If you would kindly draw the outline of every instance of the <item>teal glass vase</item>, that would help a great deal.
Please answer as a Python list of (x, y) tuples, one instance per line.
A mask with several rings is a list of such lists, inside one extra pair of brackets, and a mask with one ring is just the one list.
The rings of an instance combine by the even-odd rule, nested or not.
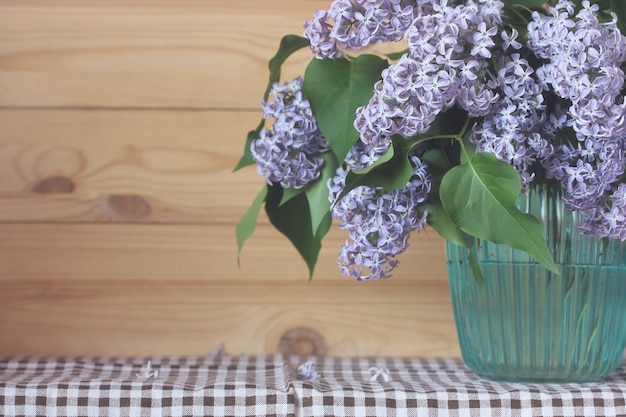
[(545, 186), (535, 188), (519, 198), (519, 208), (534, 215), (543, 222), (548, 244), (561, 275), (550, 272), (521, 251), (484, 241), (477, 242), (473, 249), (484, 278), (484, 283), (476, 280), (469, 265), (468, 249), (446, 242), (446, 252), (450, 286), (456, 325), (463, 359), (467, 366), (480, 376), (494, 380), (548, 382), (585, 382), (602, 380), (615, 371), (621, 362), (626, 342), (626, 245), (618, 240), (605, 241), (581, 234), (576, 226), (579, 222), (578, 216), (567, 211), (557, 192)]

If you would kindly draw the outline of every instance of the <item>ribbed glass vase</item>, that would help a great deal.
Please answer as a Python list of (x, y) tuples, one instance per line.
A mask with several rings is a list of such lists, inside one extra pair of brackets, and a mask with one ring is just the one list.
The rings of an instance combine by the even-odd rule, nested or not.
[(534, 189), (519, 200), (519, 207), (542, 220), (550, 248), (561, 273), (557, 275), (542, 267), (521, 251), (484, 241), (475, 246), (475, 254), (485, 279), (482, 284), (476, 281), (469, 266), (467, 249), (447, 242), (446, 249), (450, 286), (459, 341), (464, 361), (478, 375), (495, 380), (517, 381), (578, 382), (603, 380), (620, 366), (626, 342), (626, 245), (618, 240), (606, 241), (583, 235), (576, 228), (579, 218), (567, 211), (557, 193), (543, 185)]

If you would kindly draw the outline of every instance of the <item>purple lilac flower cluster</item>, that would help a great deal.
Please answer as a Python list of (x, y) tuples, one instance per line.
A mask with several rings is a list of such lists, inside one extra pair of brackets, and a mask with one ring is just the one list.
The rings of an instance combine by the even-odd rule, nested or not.
[(270, 93), (272, 100), (262, 103), (265, 119), (273, 119), (271, 127), (261, 130), (259, 138), (253, 141), (251, 145), (251, 151), (253, 158), (257, 164), (257, 170), (265, 179), (268, 184), (279, 183), (285, 188), (301, 188), (319, 177), (321, 168), (324, 162), (320, 155), (330, 149), (329, 145), (319, 130), (316, 123), (309, 103), (302, 91), (302, 78), (299, 77), (289, 83), (282, 84), (274, 83)]
[[(333, 217), (340, 221), (340, 228), (348, 231), (349, 237), (343, 247), (338, 262), (343, 274), (354, 277), (359, 280), (388, 278), (398, 262), (395, 258), (406, 250), (410, 233), (415, 230), (421, 230), (426, 222), (427, 213), (418, 214), (418, 206), (425, 201), (431, 189), (431, 178), (424, 163), (417, 156), (412, 156), (413, 173), (411, 179), (404, 188), (386, 192), (381, 188), (362, 186), (355, 188), (333, 206)], [(342, 167), (337, 170), (337, 174), (329, 182), (330, 200), (334, 202), (345, 186), (345, 180), (348, 170)], [(358, 158), (357, 152), (353, 151), (346, 159)]]
[(318, 58), (338, 58), (344, 56), (343, 50), (349, 49), (356, 50), (368, 45), (379, 42), (395, 42), (401, 40), (415, 16), (429, 10), (432, 0), (334, 0), (328, 10), (321, 10), (317, 12), (311, 21), (305, 23), (305, 35), (310, 41), (312, 50)]
[[(494, 78), (487, 69), (491, 66), (492, 49), (499, 43), (504, 43), (497, 36), (497, 26), (502, 22), (501, 13), (504, 4), (498, 0), (469, 0), (458, 6), (448, 6), (448, 0), (433, 1), (431, 12), (417, 16), (406, 31), (409, 52), (382, 73), (382, 80), (376, 84), (374, 94), (367, 106), (357, 110), (355, 126), (361, 135), (361, 141), (381, 156), (390, 146), (392, 136), (397, 134), (407, 137), (423, 134), (429, 131), (438, 114), (456, 105), (467, 111), (470, 117), (486, 116), (499, 98)], [(507, 46), (515, 43), (517, 33), (505, 34)]]
[(474, 125), (470, 139), (476, 146), (478, 151), (491, 153), (516, 168), (521, 177), (522, 185), (528, 185), (534, 178), (536, 174), (529, 169), (535, 161), (546, 159), (551, 153), (551, 145), (542, 134), (546, 120), (546, 107), (544, 103), (543, 89), (533, 76), (534, 71), (526, 59), (521, 58), (518, 52), (510, 55), (503, 55), (499, 60), (499, 69), (495, 83), (500, 91), (500, 98), (492, 107), (482, 120)]
[(583, 0), (581, 9), (576, 15), (573, 2), (568, 0), (561, 0), (546, 17), (535, 13), (529, 25), (529, 47), (539, 57), (547, 62), (536, 71), (545, 88), (554, 91), (563, 101), (565, 109), (552, 117), (550, 132), (555, 149), (543, 163), (548, 177), (559, 179), (565, 190), (565, 200), (569, 208), (580, 212), (584, 222), (582, 229), (593, 236), (626, 239), (626, 205), (624, 199), (625, 185), (622, 181), (626, 167), (624, 159), (626, 152), (626, 105), (621, 94), (625, 77), (621, 67), (626, 57), (626, 39), (617, 29), (615, 21), (604, 24), (599, 23), (596, 13), (599, 7)]
[[(566, 204), (582, 213), (585, 231), (596, 236), (626, 238), (626, 161), (626, 104), (621, 96), (625, 78), (621, 68), (626, 57), (626, 40), (616, 27), (616, 22), (600, 23), (596, 15), (597, 7), (585, 0), (577, 14), (572, 0), (560, 0), (546, 16), (535, 13), (528, 27), (527, 50), (520, 41), (516, 30), (503, 25), (503, 0), (334, 0), (329, 10), (321, 10), (305, 26), (305, 33), (317, 58), (344, 57), (344, 51), (358, 49), (376, 42), (407, 41), (408, 52), (382, 72), (369, 104), (357, 110), (354, 124), (361, 137), (329, 183), (333, 217), (350, 233), (339, 257), (343, 273), (361, 279), (387, 278), (398, 263), (395, 257), (406, 250), (409, 233), (421, 229), (426, 221), (426, 212), (418, 206), (425, 202), (431, 189), (431, 178), (425, 163), (419, 157), (420, 148), (410, 157), (414, 174), (405, 188), (388, 193), (379, 188), (360, 186), (335, 202), (345, 185), (346, 173), (373, 165), (389, 148), (394, 135), (410, 138), (429, 133), (438, 115), (454, 106), (464, 110), (472, 121), (470, 140), (479, 151), (490, 152), (518, 169), (524, 186), (535, 180), (535, 168), (542, 165), (548, 178), (555, 178), (563, 184)], [(252, 154), (267, 182), (298, 189), (317, 178), (323, 162), (319, 155), (329, 149), (314, 120), (309, 103), (303, 95), (301, 78), (291, 83), (273, 86), (271, 102), (264, 103), (265, 117), (275, 122), (252, 143)], [(543, 63), (537, 69), (528, 61), (529, 50)], [(558, 96), (556, 105), (546, 103), (548, 93)]]
[[(502, 1), (496, 0), (470, 0), (459, 6), (448, 6), (447, 0), (431, 1), (427, 12), (418, 14), (405, 33), (410, 52), (382, 72), (382, 80), (376, 84), (373, 96), (367, 105), (357, 110), (355, 126), (360, 133), (360, 141), (346, 160), (347, 169), (361, 169), (370, 165), (386, 152), (394, 135), (409, 137), (427, 133), (438, 114), (457, 104), (472, 116), (487, 116), (498, 101), (497, 81), (489, 74), (493, 47), (519, 47), (515, 32), (507, 33), (499, 40), (496, 28), (501, 22)], [(430, 177), (426, 166), (415, 154), (411, 159), (414, 169), (413, 179), (404, 190), (386, 193), (379, 189), (360, 187), (347, 194), (333, 209), (333, 215), (349, 233), (350, 237), (343, 247), (339, 258), (343, 273), (360, 279), (388, 277), (390, 272), (397, 264), (396, 256), (405, 251), (410, 231), (421, 229), (426, 220), (426, 214), (418, 216), (418, 205), (425, 201), (431, 188)], [(343, 168), (331, 182), (331, 198), (335, 197), (342, 186), (346, 172)], [(506, 69), (512, 73), (522, 63), (519, 58)], [(509, 87), (512, 92), (522, 88), (511, 81)], [(501, 77), (507, 78), (506, 70)]]

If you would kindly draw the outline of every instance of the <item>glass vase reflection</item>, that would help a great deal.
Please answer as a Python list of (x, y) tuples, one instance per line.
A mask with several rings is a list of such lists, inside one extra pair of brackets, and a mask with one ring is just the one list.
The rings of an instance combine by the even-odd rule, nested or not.
[(575, 226), (579, 221), (576, 215), (567, 211), (558, 194), (545, 186), (535, 188), (519, 199), (519, 207), (542, 220), (550, 249), (561, 273), (555, 274), (541, 266), (521, 251), (481, 240), (473, 250), (485, 280), (481, 283), (473, 276), (468, 257), (468, 249), (446, 242), (447, 263), (457, 331), (464, 362), (480, 376), (495, 380), (520, 381), (581, 382), (603, 380), (620, 366), (626, 341), (626, 246), (619, 240), (605, 241), (581, 234)]

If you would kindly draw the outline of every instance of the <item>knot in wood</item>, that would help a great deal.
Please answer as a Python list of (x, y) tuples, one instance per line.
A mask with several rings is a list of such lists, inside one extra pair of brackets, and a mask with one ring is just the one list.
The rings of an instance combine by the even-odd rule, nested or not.
[(281, 337), (279, 344), (279, 351), (284, 355), (311, 356), (325, 356), (327, 352), (327, 345), (324, 337), (316, 331), (309, 328), (302, 327), (289, 330)]
[(68, 178), (60, 176), (53, 176), (44, 179), (35, 184), (31, 189), (32, 193), (51, 194), (58, 194), (73, 193), (75, 189), (75, 185), (73, 181)]
[(147, 217), (151, 211), (151, 206), (145, 199), (140, 196), (132, 194), (117, 194), (111, 195), (107, 198), (108, 207), (109, 206), (115, 214), (126, 219), (135, 220)]

